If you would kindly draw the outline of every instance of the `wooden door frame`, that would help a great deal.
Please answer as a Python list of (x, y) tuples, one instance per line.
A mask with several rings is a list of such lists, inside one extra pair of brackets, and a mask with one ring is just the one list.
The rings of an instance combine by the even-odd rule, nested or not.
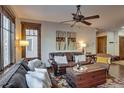
[(121, 48), (120, 45), (120, 39), (123, 38), (124, 38), (124, 36), (119, 36), (119, 55), (121, 59), (124, 59), (124, 58), (121, 58), (120, 49)]
[[(38, 55), (38, 59), (41, 59), (41, 24), (35, 23), (25, 22), (21, 22), (21, 24), (22, 32), (21, 30), (22, 40), (25, 40), (26, 38), (25, 28), (26, 29), (33, 29), (31, 28), (39, 30), (38, 31), (38, 42), (37, 40), (38, 44), (37, 48), (38, 46), (37, 50), (38, 49), (37, 51)], [(26, 58), (26, 48), (24, 47), (22, 47), (22, 58)]]
[(107, 36), (106, 36), (100, 36), (96, 37), (96, 51), (98, 54), (98, 38), (104, 38), (105, 37), (106, 39), (106, 49), (105, 53), (107, 53)]
[(1, 43), (0, 48), (0, 71), (4, 69), (3, 68), (4, 63), (2, 62), (4, 62), (3, 57), (3, 34), (2, 27), (3, 23), (2, 20), (1, 7), (0, 8), (0, 45)]

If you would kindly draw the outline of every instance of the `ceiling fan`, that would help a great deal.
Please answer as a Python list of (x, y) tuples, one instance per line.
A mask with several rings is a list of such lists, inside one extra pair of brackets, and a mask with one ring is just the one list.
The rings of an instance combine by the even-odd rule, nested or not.
[(72, 13), (73, 19), (71, 20), (60, 22), (62, 23), (69, 22), (73, 21), (74, 23), (70, 26), (73, 27), (76, 23), (80, 22), (86, 25), (90, 25), (93, 24), (87, 21), (87, 20), (99, 18), (100, 16), (99, 15), (95, 15), (86, 17), (80, 13), (82, 12), (80, 10), (81, 5), (77, 5), (76, 8), (77, 6), (77, 12), (76, 13)]

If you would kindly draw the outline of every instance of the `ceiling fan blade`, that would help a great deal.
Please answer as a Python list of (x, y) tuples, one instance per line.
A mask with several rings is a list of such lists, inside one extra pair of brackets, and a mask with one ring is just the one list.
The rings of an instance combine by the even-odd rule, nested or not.
[(59, 23), (64, 23), (73, 21), (75, 20), (70, 20), (61, 22)]
[(93, 19), (99, 18), (101, 16), (97, 15), (93, 15), (95, 16), (84, 17), (84, 20)]
[(74, 24), (71, 25), (72, 28), (77, 22), (75, 20)]
[(85, 21), (81, 21), (81, 23), (83, 23), (87, 25), (91, 25), (92, 23)]

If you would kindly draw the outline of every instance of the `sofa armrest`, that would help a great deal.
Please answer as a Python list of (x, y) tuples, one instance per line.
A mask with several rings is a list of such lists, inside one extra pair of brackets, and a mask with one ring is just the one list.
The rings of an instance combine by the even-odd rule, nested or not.
[(54, 60), (48, 59), (48, 61), (53, 69), (55, 73), (56, 73), (58, 69), (58, 65)]
[(53, 60), (49, 59), (48, 58), (48, 62), (52, 65), (50, 66), (57, 65), (57, 63)]

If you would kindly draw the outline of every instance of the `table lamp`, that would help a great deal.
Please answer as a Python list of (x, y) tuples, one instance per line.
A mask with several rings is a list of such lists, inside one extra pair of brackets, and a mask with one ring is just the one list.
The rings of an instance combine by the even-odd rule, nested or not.
[(84, 48), (86, 47), (86, 43), (81, 43), (80, 45), (82, 49), (82, 53), (84, 54)]
[(27, 46), (29, 45), (29, 41), (25, 40), (20, 40), (19, 42), (19, 46), (24, 46), (22, 47)]

